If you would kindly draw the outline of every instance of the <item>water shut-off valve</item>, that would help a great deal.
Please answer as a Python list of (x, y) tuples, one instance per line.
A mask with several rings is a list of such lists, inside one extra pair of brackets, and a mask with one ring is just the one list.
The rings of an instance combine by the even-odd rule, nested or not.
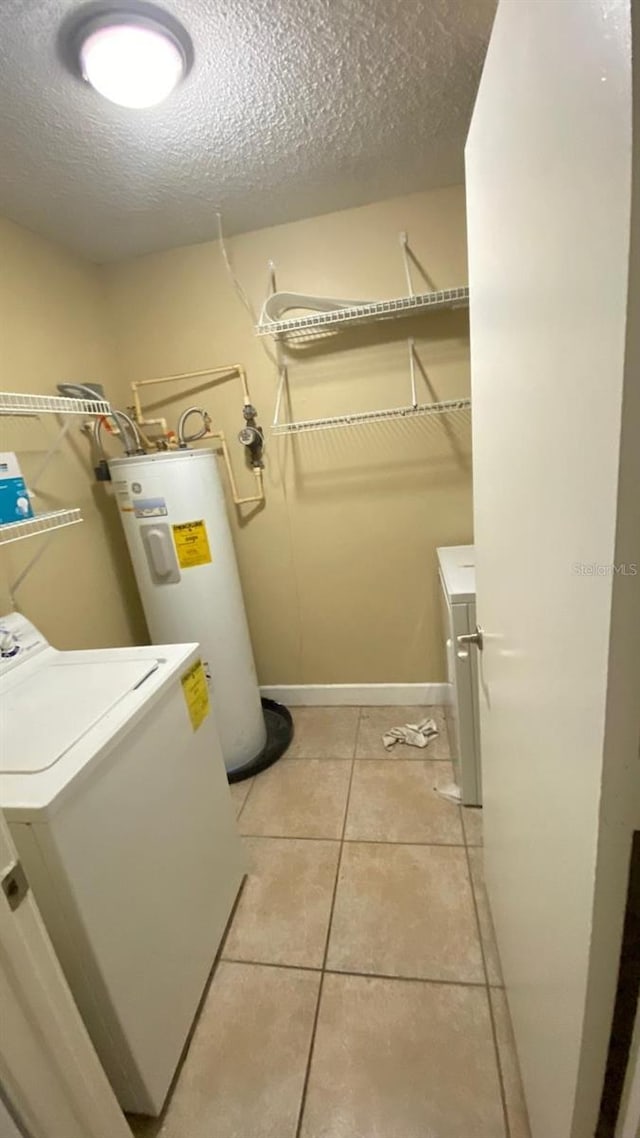
[(246, 425), (239, 431), (238, 440), (246, 449), (247, 461), (249, 466), (254, 469), (263, 467), (264, 434), (262, 429), (256, 422), (257, 411), (252, 404), (248, 403), (243, 407), (243, 415)]

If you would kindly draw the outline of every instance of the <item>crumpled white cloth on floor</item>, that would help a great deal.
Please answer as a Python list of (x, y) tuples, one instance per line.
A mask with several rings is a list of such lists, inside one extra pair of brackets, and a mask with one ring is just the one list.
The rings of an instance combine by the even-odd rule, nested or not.
[(434, 789), (437, 794), (451, 802), (458, 804), (461, 802), (461, 789), (456, 784), (452, 782), (439, 787), (435, 784)]
[(400, 743), (425, 749), (432, 738), (436, 737), (439, 733), (434, 719), (428, 718), (416, 724), (405, 724), (404, 726), (391, 728), (383, 734), (382, 739), (384, 745), (387, 750), (391, 750), (396, 743)]

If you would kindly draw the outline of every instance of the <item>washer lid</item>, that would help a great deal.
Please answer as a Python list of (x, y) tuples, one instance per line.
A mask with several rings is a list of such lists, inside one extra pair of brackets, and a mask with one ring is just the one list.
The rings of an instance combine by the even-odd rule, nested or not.
[(2, 741), (0, 748), (0, 774), (36, 774), (50, 768), (118, 703), (156, 671), (159, 665), (158, 660), (84, 662), (64, 660), (64, 655), (32, 671), (21, 680), (19, 668), (12, 676), (15, 682), (2, 685), (1, 705)]
[(437, 549), (438, 560), (445, 589), (452, 603), (468, 603), (475, 600), (476, 587), (475, 582), (475, 548), (472, 544), (463, 546), (441, 547)]

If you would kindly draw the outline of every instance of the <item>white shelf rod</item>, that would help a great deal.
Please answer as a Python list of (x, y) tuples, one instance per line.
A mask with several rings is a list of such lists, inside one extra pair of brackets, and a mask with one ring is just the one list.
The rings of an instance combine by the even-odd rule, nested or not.
[(109, 402), (105, 400), (96, 400), (58, 396), (37, 395), (20, 393), (0, 392), (0, 414), (13, 415), (36, 415), (47, 413), (63, 415), (74, 414), (88, 416), (111, 415), (111, 408)]
[(471, 408), (471, 399), (461, 399), (375, 410), (312, 420), (303, 420), (286, 423), (273, 423), (272, 433), (276, 435), (304, 433), (339, 428), (356, 426), (368, 423), (442, 414), (467, 410)]
[(418, 406), (416, 387), (415, 362), (415, 342), (413, 338), (410, 338), (408, 342), (409, 356), (409, 366), (411, 393), (411, 404), (414, 409)]
[(57, 453), (63, 440), (69, 431), (71, 424), (71, 419), (65, 419), (55, 439), (44, 456), (30, 482), (29, 495), (37, 495), (40, 481), (53, 458)]
[(279, 376), (273, 420), (272, 425), (274, 428), (278, 426), (279, 419), (284, 386), (288, 378), (288, 373), (286, 365), (284, 365), (279, 367)]
[(403, 255), (403, 262), (409, 297), (415, 295), (414, 291), (409, 260), (408, 234), (404, 231), (399, 234), (400, 243)]
[(83, 521), (79, 507), (46, 512), (27, 519), (0, 525), (0, 544), (6, 544), (30, 537), (49, 533), (54, 530), (79, 523)]

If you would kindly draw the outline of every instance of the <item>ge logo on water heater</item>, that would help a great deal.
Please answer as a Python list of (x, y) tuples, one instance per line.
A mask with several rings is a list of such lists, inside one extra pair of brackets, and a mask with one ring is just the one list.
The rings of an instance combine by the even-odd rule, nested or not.
[(142, 492), (142, 487), (140, 483), (136, 482), (132, 482), (131, 489), (132, 493), (138, 494)]

